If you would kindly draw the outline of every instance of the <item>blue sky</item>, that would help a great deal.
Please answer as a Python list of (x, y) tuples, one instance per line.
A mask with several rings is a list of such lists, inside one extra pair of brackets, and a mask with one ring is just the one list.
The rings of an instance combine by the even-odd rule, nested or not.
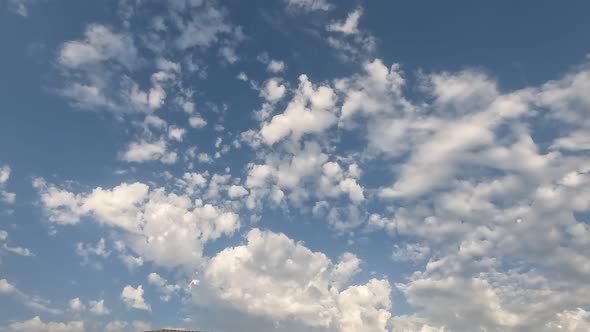
[(444, 332), (501, 331), (590, 331), (590, 155), (590, 76), (589, 5), (580, 1), (563, 5), (548, 1), (474, 4), (470, 2), (289, 0), (263, 1), (153, 0), (6, 0), (0, 6), (0, 55), (0, 329), (4, 331), (138, 331), (166, 327), (219, 331)]

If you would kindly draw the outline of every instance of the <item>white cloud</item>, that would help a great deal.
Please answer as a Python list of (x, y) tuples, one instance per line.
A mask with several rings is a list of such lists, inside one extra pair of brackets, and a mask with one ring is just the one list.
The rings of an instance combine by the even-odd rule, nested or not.
[(35, 317), (29, 320), (18, 322), (11, 323), (8, 327), (8, 331), (20, 331), (43, 332), (81, 332), (85, 331), (85, 327), (84, 322), (80, 321), (62, 322), (43, 322), (37, 315)]
[(271, 72), (272, 73), (279, 73), (284, 71), (286, 67), (285, 63), (284, 62), (279, 60), (272, 59), (268, 62), (267, 67), (267, 71)]
[[(140, 163), (150, 161), (160, 160), (165, 163), (169, 163), (170, 160), (167, 159), (170, 155), (166, 153), (167, 151), (166, 142), (162, 140), (157, 141), (152, 142), (146, 141), (131, 142), (123, 153), (120, 159), (130, 162)], [(171, 161), (175, 162), (175, 159)]]
[(157, 287), (159, 292), (161, 293), (160, 299), (163, 301), (168, 302), (174, 294), (181, 290), (181, 286), (176, 284), (169, 284), (167, 280), (163, 278), (157, 273), (150, 273), (148, 276), (148, 282), (153, 285)]
[(202, 6), (200, 10), (193, 12), (177, 40), (177, 46), (181, 49), (185, 49), (197, 46), (198, 47), (207, 47), (218, 40), (220, 34), (226, 34), (232, 32), (232, 27), (227, 21), (223, 11), (210, 5)]
[(192, 115), (189, 119), (189, 123), (191, 127), (196, 128), (202, 128), (206, 126), (207, 124), (206, 120), (204, 120), (201, 116), (197, 115), (193, 116)]
[(7, 251), (21, 256), (28, 257), (35, 256), (35, 254), (27, 248), (19, 247), (20, 246), (15, 247), (11, 247), (9, 246), (5, 243), (3, 246), (3, 248)]
[[(152, 261), (159, 265), (174, 267), (184, 266), (188, 267), (197, 266), (202, 258), (203, 247), (205, 243), (225, 235), (232, 235), (240, 226), (238, 215), (221, 207), (217, 207), (211, 204), (198, 203), (187, 194), (180, 195), (166, 192), (164, 188), (158, 188), (150, 191), (148, 186), (142, 183), (122, 184), (111, 189), (96, 188), (89, 193), (76, 195), (50, 186), (39, 187), (42, 204), (51, 221), (58, 223), (77, 223), (82, 216), (91, 216), (99, 223), (120, 232), (121, 238), (125, 245), (144, 260)], [(73, 202), (59, 203), (62, 197), (73, 198)]]
[(220, 53), (221, 55), (228, 63), (233, 64), (239, 61), (239, 57), (236, 53), (235, 49), (233, 47), (225, 46), (221, 48), (220, 49)]
[(300, 82), (299, 86), (290, 102), (283, 113), (276, 115), (269, 121), (264, 123), (260, 131), (263, 140), (268, 144), (273, 144), (288, 136), (292, 136), (293, 140), (297, 140), (305, 134), (309, 134), (313, 133), (318, 134), (335, 124), (337, 120), (333, 109), (336, 101), (336, 97), (332, 89), (329, 86), (321, 85), (315, 88), (304, 74), (299, 77)]
[(333, 22), (326, 27), (328, 31), (338, 32), (342, 33), (346, 35), (357, 34), (359, 33), (358, 26), (359, 20), (362, 14), (362, 9), (357, 9), (350, 13), (349, 14), (344, 22)]
[(263, 88), (260, 93), (261, 96), (265, 98), (269, 102), (274, 103), (282, 99), (286, 92), (286, 88), (284, 84), (281, 84), (281, 80), (277, 78), (270, 78), (265, 84)]
[(4, 166), (0, 166), (0, 202), (3, 202), (9, 204), (14, 204), (14, 203), (16, 199), (16, 194), (14, 193), (9, 192), (5, 189), (7, 181), (9, 180), (11, 172), (11, 168), (7, 165), (2, 165)]
[(175, 126), (170, 126), (168, 130), (168, 138), (179, 142), (182, 142), (186, 133), (186, 131), (184, 128), (180, 128)]
[(289, 7), (297, 8), (302, 10), (309, 11), (326, 11), (331, 9), (334, 7), (326, 0), (285, 0), (288, 4)]
[(547, 324), (548, 331), (549, 330), (568, 332), (579, 332), (588, 331), (590, 328), (590, 312), (583, 310), (585, 309), (578, 308), (575, 310), (568, 310), (557, 314), (555, 320)]
[(8, 180), (9, 179), (11, 170), (9, 166), (7, 165), (2, 165), (4, 166), (0, 167), (0, 185), (4, 185)]
[(590, 134), (585, 130), (574, 131), (567, 136), (558, 138), (551, 146), (551, 148), (556, 149), (560, 149), (568, 151), (586, 151), (590, 150)]
[(104, 238), (102, 238), (97, 242), (96, 246), (91, 246), (93, 244), (77, 243), (75, 252), (78, 256), (82, 257), (82, 265), (86, 265), (90, 263), (94, 256), (98, 258), (106, 258), (110, 256), (111, 252), (107, 250)]
[(206, 153), (199, 153), (197, 156), (197, 160), (201, 163), (212, 163), (213, 161), (211, 157)]
[(130, 68), (136, 66), (138, 54), (131, 37), (127, 35), (114, 33), (108, 27), (97, 24), (93, 24), (88, 26), (85, 32), (85, 39), (80, 41), (71, 41), (67, 42), (61, 46), (59, 60), (61, 64), (68, 67), (75, 68), (98, 63), (110, 60), (114, 60)]
[(246, 82), (248, 81), (248, 77), (246, 73), (242, 72), (240, 72), (237, 77), (238, 80)]
[(151, 311), (150, 305), (146, 303), (143, 297), (144, 291), (142, 286), (140, 285), (135, 288), (129, 285), (124, 287), (121, 293), (121, 299), (125, 302), (128, 307), (140, 310), (144, 310)]
[(0, 229), (0, 240), (2, 240), (2, 241), (6, 239), (8, 237), (8, 233), (5, 231)]
[(63, 313), (61, 309), (50, 308), (51, 302), (47, 300), (37, 296), (31, 295), (19, 289), (14, 285), (5, 279), (0, 279), (0, 295), (12, 296), (28, 308), (35, 312), (43, 312), (48, 313), (54, 315), (58, 315)]
[(73, 298), (68, 302), (69, 304), (69, 308), (74, 311), (81, 312), (79, 311), (83, 311), (87, 308), (79, 298)]
[(110, 310), (107, 307), (104, 302), (104, 300), (97, 300), (95, 301), (89, 301), (88, 308), (90, 312), (96, 315), (103, 316), (101, 315), (106, 315), (110, 314)]
[(144, 262), (142, 257), (136, 257), (132, 255), (127, 255), (123, 254), (119, 256), (119, 259), (126, 265), (128, 269), (133, 270), (133, 269), (138, 267), (143, 266)]
[(228, 192), (228, 196), (233, 199), (245, 196), (249, 193), (248, 192), (244, 187), (235, 185), (233, 185), (229, 187)]
[(16, 290), (15, 286), (11, 284), (5, 279), (0, 279), (0, 293), (7, 294), (9, 294), (15, 292)]
[(245, 245), (225, 249), (212, 258), (204, 276), (219, 298), (238, 310), (276, 320), (292, 318), (314, 327), (331, 327), (343, 332), (368, 331), (387, 331), (386, 326), (390, 316), (389, 283), (385, 280), (372, 279), (366, 284), (346, 287), (354, 273), (358, 272), (358, 261), (354, 255), (345, 255), (342, 262), (334, 264), (322, 253), (314, 252), (281, 234), (252, 229), (247, 235), (247, 241)]

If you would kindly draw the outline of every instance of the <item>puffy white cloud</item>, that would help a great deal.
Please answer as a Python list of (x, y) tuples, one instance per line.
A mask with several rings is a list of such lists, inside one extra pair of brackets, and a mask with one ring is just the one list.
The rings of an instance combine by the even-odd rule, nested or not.
[[(463, 279), (455, 277), (450, 277), (443, 279), (430, 279), (430, 278), (414, 280), (410, 284), (400, 287), (411, 305), (418, 305), (424, 307), (431, 320), (442, 322), (452, 331), (461, 331), (473, 328), (482, 329), (492, 328), (496, 330), (506, 330), (519, 325), (521, 317), (505, 309), (490, 284), (485, 280), (476, 278), (468, 279)], [(448, 305), (453, 305), (454, 318), (448, 317)]]
[(338, 32), (342, 33), (346, 35), (357, 34), (359, 33), (358, 26), (359, 20), (362, 14), (362, 9), (359, 8), (349, 13), (345, 21), (341, 22), (334, 22), (328, 25), (327, 28), (328, 31)]
[(85, 39), (78, 41), (70, 41), (63, 44), (60, 50), (59, 60), (62, 65), (74, 68), (90, 65), (110, 60), (116, 61), (130, 68), (135, 66), (138, 56), (136, 48), (131, 37), (127, 35), (114, 33), (108, 27), (97, 24), (93, 24), (88, 26), (85, 32)]
[(347, 119), (360, 112), (366, 114), (391, 114), (405, 111), (411, 106), (402, 94), (402, 89), (405, 85), (405, 80), (399, 64), (394, 64), (388, 69), (379, 58), (375, 60), (364, 64), (364, 74), (343, 79), (337, 80), (335, 85), (337, 90), (345, 94), (345, 98), (341, 107), (340, 122), (344, 123)]
[(87, 308), (79, 298), (73, 298), (67, 303), (69, 304), (69, 308), (74, 311), (83, 311)]
[(248, 192), (244, 187), (236, 185), (233, 185), (229, 187), (228, 192), (229, 197), (233, 199), (233, 198), (237, 198), (242, 197), (248, 194)]
[(143, 162), (159, 160), (166, 164), (174, 163), (176, 160), (176, 153), (172, 152), (167, 152), (167, 146), (165, 141), (161, 140), (152, 142), (146, 141), (130, 142), (120, 159), (129, 162), (141, 163)]
[(168, 138), (175, 141), (182, 142), (186, 133), (186, 131), (185, 129), (174, 126), (171, 126), (168, 131)]
[(205, 277), (218, 297), (238, 310), (276, 320), (281, 320), (289, 318), (299, 320), (310, 326), (321, 327), (331, 327), (343, 332), (366, 331), (385, 331), (390, 314), (390, 286), (386, 280), (371, 279), (367, 284), (346, 287), (352, 277), (358, 270), (358, 259), (352, 254), (344, 255), (340, 263), (334, 264), (324, 254), (315, 252), (281, 234), (254, 229), (247, 233), (247, 243), (241, 246), (225, 249), (212, 258), (205, 272)]
[(20, 322), (16, 322), (12, 323), (8, 326), (8, 331), (20, 331), (43, 332), (81, 332), (85, 331), (85, 327), (84, 322), (80, 321), (60, 322), (43, 322), (38, 315), (32, 318), (32, 319)]
[(240, 72), (237, 77), (237, 79), (240, 79), (238, 80), (246, 82), (248, 81), (248, 77), (246, 73), (242, 72)]
[(304, 134), (321, 133), (337, 122), (337, 119), (333, 109), (336, 101), (336, 96), (333, 90), (328, 86), (322, 85), (315, 87), (304, 74), (299, 77), (300, 83), (292, 99), (287, 106), (284, 112), (273, 117), (269, 121), (264, 123), (260, 131), (263, 140), (268, 144), (273, 144), (290, 135), (295, 140), (301, 138)]
[(341, 194), (348, 194), (349, 198), (353, 203), (357, 204), (365, 200), (364, 189), (360, 186), (355, 178), (351, 177), (345, 177), (341, 167), (337, 162), (327, 162), (322, 167), (323, 171), (323, 175), (320, 179), (320, 188), (323, 193), (328, 196), (337, 196)]
[(267, 71), (271, 72), (272, 73), (279, 73), (284, 71), (286, 67), (285, 63), (284, 62), (279, 60), (272, 59), (268, 62), (267, 67)]
[(128, 307), (140, 310), (144, 310), (151, 311), (150, 305), (146, 303), (143, 297), (144, 291), (142, 285), (140, 285), (135, 288), (127, 284), (122, 291), (120, 297), (125, 302)]
[(103, 300), (89, 301), (87, 306), (78, 298), (74, 298), (69, 301), (69, 308), (73, 311), (79, 312), (87, 310), (93, 314), (101, 316), (102, 315), (107, 315), (111, 312), (106, 306)]
[(8, 204), (12, 204), (15, 202), (16, 198), (16, 194), (14, 193), (9, 192), (5, 189), (7, 181), (9, 180), (11, 172), (11, 168), (7, 165), (4, 165), (0, 167), (0, 202), (3, 202)]
[(15, 286), (11, 284), (5, 279), (0, 279), (0, 293), (7, 294), (15, 292), (16, 290)]
[(558, 80), (550, 81), (544, 84), (540, 89), (536, 102), (542, 106), (550, 108), (552, 111), (549, 116), (571, 125), (582, 125), (586, 127), (590, 126), (590, 121), (586, 115), (586, 111), (590, 108), (590, 98), (586, 92), (590, 86), (590, 70), (587, 64), (579, 70), (575, 71)]
[(274, 103), (282, 99), (286, 92), (286, 88), (285, 85), (281, 84), (281, 80), (277, 78), (270, 78), (265, 84), (263, 88), (260, 93), (261, 96), (265, 98), (268, 102)]
[[(152, 261), (160, 265), (172, 267), (184, 266), (186, 267), (197, 266), (202, 259), (202, 253), (205, 243), (225, 235), (232, 235), (240, 226), (238, 215), (223, 208), (208, 204), (198, 203), (187, 194), (179, 195), (166, 192), (163, 187), (151, 190), (144, 183), (122, 184), (111, 189), (96, 188), (87, 194), (74, 194), (49, 185), (38, 186), (43, 206), (51, 221), (58, 223), (77, 223), (82, 216), (92, 216), (97, 222), (118, 232), (125, 245), (144, 260)], [(64, 203), (63, 197), (69, 198)]]
[(8, 233), (5, 231), (0, 229), (0, 240), (2, 240), (2, 241), (6, 239), (8, 237)]
[(202, 117), (198, 115), (194, 115), (189, 118), (189, 123), (191, 127), (196, 128), (202, 128), (206, 126), (207, 125), (207, 121), (202, 118)]
[(9, 166), (7, 165), (2, 165), (4, 166), (0, 167), (0, 184), (5, 184), (8, 180), (9, 179), (11, 170)]

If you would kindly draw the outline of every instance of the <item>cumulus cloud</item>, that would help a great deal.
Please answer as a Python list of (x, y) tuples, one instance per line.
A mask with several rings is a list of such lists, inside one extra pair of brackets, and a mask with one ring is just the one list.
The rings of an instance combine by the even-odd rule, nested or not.
[(79, 298), (74, 298), (69, 301), (69, 308), (74, 311), (81, 311), (85, 310), (86, 307), (85, 306)]
[(202, 128), (206, 126), (207, 125), (207, 121), (202, 118), (201, 116), (196, 115), (189, 117), (189, 123), (191, 127), (196, 128)]
[(228, 194), (230, 198), (237, 198), (242, 197), (248, 194), (248, 192), (244, 187), (235, 185), (231, 185), (228, 190)]
[(5, 188), (8, 181), (10, 177), (11, 172), (11, 168), (7, 165), (2, 165), (0, 168), (0, 202), (3, 202), (9, 204), (13, 204), (16, 200), (16, 194), (8, 191)]
[(32, 317), (32, 319), (20, 322), (16, 322), (12, 323), (8, 326), (8, 331), (21, 331), (44, 332), (81, 332), (85, 331), (85, 327), (84, 322), (80, 321), (60, 322), (45, 322), (41, 320), (39, 316)]
[(176, 162), (177, 155), (173, 152), (167, 151), (167, 145), (164, 140), (152, 141), (154, 142), (146, 141), (131, 142), (122, 154), (121, 159), (125, 161), (139, 163), (158, 160), (166, 164), (171, 164)]
[(262, 97), (263, 97), (269, 102), (274, 103), (282, 99), (285, 94), (286, 90), (285, 85), (281, 84), (281, 80), (277, 78), (272, 78), (267, 81), (264, 86), (260, 93)]
[(267, 67), (267, 71), (271, 72), (272, 73), (279, 73), (284, 71), (286, 67), (285, 63), (284, 62), (279, 60), (272, 59), (268, 62)]
[(112, 60), (128, 67), (133, 67), (137, 62), (138, 52), (131, 37), (127, 35), (115, 33), (105, 26), (97, 24), (92, 24), (87, 27), (84, 40), (69, 41), (63, 44), (60, 50), (59, 59), (60, 63), (65, 66), (75, 68), (91, 65), (105, 61)]
[(212, 286), (218, 297), (238, 310), (276, 320), (290, 318), (299, 320), (310, 326), (319, 327), (331, 327), (343, 332), (366, 331), (387, 331), (386, 327), (390, 316), (390, 286), (387, 280), (372, 279), (367, 284), (347, 286), (351, 278), (358, 270), (358, 261), (354, 255), (344, 255), (341, 262), (335, 264), (322, 253), (315, 252), (281, 234), (253, 229), (246, 236), (247, 241), (244, 245), (225, 249), (212, 258), (205, 272), (206, 281)]
[[(288, 136), (292, 136), (293, 139), (297, 140), (307, 133), (321, 133), (335, 123), (337, 119), (334, 113), (333, 107), (337, 98), (330, 87), (322, 85), (315, 87), (304, 74), (299, 77), (300, 83), (292, 99), (287, 106), (284, 112), (273, 117), (269, 121), (264, 123), (260, 131), (263, 140), (268, 144), (273, 144)], [(284, 93), (284, 86), (280, 93), (281, 97)]]
[[(53, 185), (40, 178), (32, 181), (50, 226), (94, 222), (109, 233), (109, 251), (103, 238), (95, 244), (79, 243), (75, 251), (85, 261), (115, 256), (131, 269), (144, 265), (171, 268), (174, 282), (153, 271), (146, 279), (165, 302), (181, 290), (178, 274), (192, 280), (195, 270), (203, 274), (191, 284), (197, 298), (203, 290), (236, 311), (278, 322), (295, 321), (311, 328), (348, 332), (368, 331), (455, 332), (475, 330), (519, 332), (587, 331), (590, 266), (590, 229), (586, 221), (590, 205), (590, 162), (585, 153), (589, 148), (590, 73), (586, 64), (555, 80), (511, 91), (500, 89), (493, 75), (477, 69), (420, 73), (408, 78), (400, 64), (371, 59), (377, 40), (359, 25), (363, 10), (355, 9), (342, 21), (327, 21), (327, 41), (341, 59), (363, 62), (358, 73), (315, 83), (303, 74), (295, 85), (286, 78), (271, 77), (259, 86), (250, 81), (263, 101), (255, 113), (256, 126), (237, 135), (224, 117), (228, 107), (214, 108), (220, 122), (198, 115), (192, 95), (203, 96), (187, 86), (189, 74), (205, 78), (205, 62), (178, 52), (201, 53), (206, 49), (231, 64), (238, 61), (237, 45), (243, 37), (241, 29), (230, 24), (228, 12), (210, 2), (170, 0), (165, 15), (149, 21), (151, 26), (139, 35), (98, 24), (89, 25), (83, 35), (59, 46), (57, 64), (65, 82), (61, 92), (75, 107), (129, 114), (140, 112), (142, 133), (121, 152), (120, 159), (137, 164), (154, 160), (166, 164), (186, 162), (186, 174), (164, 173), (165, 185), (159, 188), (151, 180), (76, 191), (73, 184)], [(204, 252), (207, 245), (240, 230), (239, 214), (255, 223), (270, 212), (322, 220), (340, 236), (348, 236), (351, 246), (370, 238), (372, 231), (385, 231), (395, 240), (383, 251), (408, 269), (395, 285), (412, 313), (391, 318), (390, 283), (377, 277), (359, 285), (361, 260), (350, 252), (335, 260), (281, 234), (254, 229), (247, 232), (244, 244)], [(188, 136), (169, 113), (154, 115), (163, 108), (181, 112), (192, 128), (204, 128), (211, 120), (224, 139), (215, 141), (215, 151), (185, 147)], [(2, 278), (0, 293), (14, 297), (32, 309), (55, 314), (48, 301), (25, 293)], [(125, 287), (120, 296), (130, 308), (149, 310), (142, 285)], [(325, 0), (285, 0), (289, 8), (307, 11), (326, 11), (334, 7)], [(70, 309), (103, 315), (109, 312), (103, 300), (83, 302), (77, 298), (69, 302)], [(76, 330), (74, 323), (43, 323), (38, 317), (26, 322), (31, 330)], [(233, 138), (232, 149), (249, 145), (253, 158), (240, 165), (241, 157), (226, 165), (226, 154)], [(15, 195), (7, 191), (10, 167), (0, 167), (0, 201), (14, 203)], [(274, 76), (284, 72), (288, 64), (265, 56), (263, 69)], [(113, 331), (134, 327), (132, 322), (113, 321), (105, 329)], [(33, 254), (27, 249), (3, 244), (4, 250), (27, 256)], [(139, 55), (145, 47), (156, 55), (154, 62)], [(224, 174), (212, 173), (227, 166)], [(249, 81), (244, 72), (237, 78)], [(2, 242), (9, 235), (0, 231)]]
[(151, 306), (145, 302), (143, 295), (144, 291), (142, 285), (140, 285), (135, 288), (127, 284), (122, 291), (120, 296), (127, 306), (134, 309), (151, 311)]
[(186, 133), (186, 131), (185, 129), (174, 126), (170, 126), (170, 128), (168, 130), (168, 138), (175, 141), (182, 142)]
[(84, 216), (91, 216), (100, 224), (120, 232), (125, 245), (146, 260), (152, 261), (160, 265), (172, 267), (183, 266), (197, 266), (202, 258), (203, 247), (206, 242), (234, 233), (240, 226), (238, 215), (221, 207), (197, 202), (187, 194), (167, 193), (164, 188), (151, 189), (144, 183), (123, 183), (111, 189), (96, 188), (89, 193), (83, 194), (74, 194), (49, 184), (38, 186), (42, 204), (51, 222), (59, 223), (76, 223)]

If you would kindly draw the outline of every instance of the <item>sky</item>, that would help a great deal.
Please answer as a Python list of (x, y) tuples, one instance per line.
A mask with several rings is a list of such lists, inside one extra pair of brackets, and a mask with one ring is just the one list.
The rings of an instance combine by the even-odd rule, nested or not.
[(3, 0), (0, 9), (0, 331), (94, 332), (142, 331), (166, 327), (221, 332), (245, 331), (380, 332), (590, 332), (590, 2), (500, 1), (475, 4), (471, 1), (251, 0)]

